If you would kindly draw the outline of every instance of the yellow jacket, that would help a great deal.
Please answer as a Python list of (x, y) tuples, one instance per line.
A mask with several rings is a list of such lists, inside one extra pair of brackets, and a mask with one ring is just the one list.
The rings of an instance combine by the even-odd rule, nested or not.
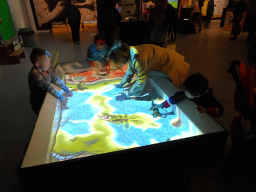
[(130, 82), (134, 74), (137, 74), (137, 80), (133, 87), (128, 91), (129, 96), (139, 96), (146, 84), (147, 76), (148, 71), (162, 71), (169, 75), (174, 85), (180, 88), (182, 84), (185, 80), (187, 76), (189, 71), (190, 65), (184, 61), (184, 57), (173, 50), (172, 49), (164, 48), (151, 44), (141, 44), (143, 45), (133, 46), (130, 47), (131, 57), (132, 62), (128, 66), (127, 71), (121, 84), (124, 85)]

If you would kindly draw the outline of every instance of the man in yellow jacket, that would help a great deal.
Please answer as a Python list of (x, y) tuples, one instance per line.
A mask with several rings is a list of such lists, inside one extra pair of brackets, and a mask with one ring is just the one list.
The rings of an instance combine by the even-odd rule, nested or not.
[(125, 84), (130, 83), (135, 73), (137, 75), (137, 79), (135, 83), (128, 92), (124, 92), (124, 93), (117, 97), (117, 100), (122, 100), (139, 97), (142, 91), (144, 90), (148, 75), (156, 77), (158, 76), (156, 75), (157, 71), (161, 71), (166, 73), (166, 77), (168, 77), (172, 80), (173, 84), (179, 88), (181, 88), (182, 84), (185, 80), (188, 74), (189, 69), (190, 65), (184, 61), (184, 57), (173, 50), (172, 49), (164, 48), (151, 44), (144, 44), (136, 46), (130, 46), (120, 41), (116, 41), (108, 54), (109, 60), (113, 63), (119, 68), (128, 63), (128, 68), (126, 73), (121, 83), (115, 86), (119, 88), (123, 88)]

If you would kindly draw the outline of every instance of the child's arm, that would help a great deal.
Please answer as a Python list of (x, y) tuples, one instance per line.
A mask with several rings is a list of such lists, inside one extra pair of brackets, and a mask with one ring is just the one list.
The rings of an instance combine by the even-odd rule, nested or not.
[[(137, 79), (135, 83), (131, 88), (127, 94), (128, 94), (128, 96), (136, 97), (140, 96), (140, 95), (144, 88), (146, 84), (147, 76), (147, 68), (142, 68), (142, 64), (141, 66), (138, 61), (135, 61), (135, 68), (137, 72)], [(134, 72), (130, 66), (128, 64), (128, 69), (122, 82), (123, 85), (127, 84), (125, 83), (130, 83), (132, 78), (134, 74)]]
[(65, 99), (65, 98), (62, 94), (62, 93), (54, 89), (54, 88), (51, 84), (46, 81), (45, 80), (41, 75), (35, 74), (34, 74), (32, 78), (33, 78), (32, 80), (33, 84), (34, 84), (38, 87), (44, 91), (48, 92), (55, 97), (60, 100), (60, 102), (64, 101)]
[(59, 87), (63, 90), (64, 90), (67, 95), (70, 95), (71, 93), (71, 92), (67, 86), (65, 85), (63, 81), (54, 74), (52, 74), (51, 77), (51, 82)]
[(171, 97), (167, 99), (167, 100), (163, 102), (163, 107), (167, 108), (171, 106), (172, 105), (174, 105), (180, 102), (185, 99), (187, 99), (186, 94), (185, 96), (184, 91), (180, 91), (176, 93)]
[(96, 48), (94, 44), (93, 44), (91, 45), (90, 45), (87, 51), (87, 59), (89, 62), (94, 60), (94, 51)]
[(128, 68), (123, 79), (121, 83), (116, 86), (117, 87), (121, 88), (122, 87), (127, 83), (130, 83), (132, 79), (133, 75), (134, 77), (134, 72), (133, 71), (128, 64)]

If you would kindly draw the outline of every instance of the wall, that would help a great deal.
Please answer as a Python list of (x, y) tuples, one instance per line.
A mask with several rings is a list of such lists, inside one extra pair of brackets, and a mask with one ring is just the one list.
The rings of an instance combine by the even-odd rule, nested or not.
[(24, 7), (22, 7), (20, 0), (8, 0), (8, 2), (10, 10), (13, 20), (16, 31), (17, 31), (21, 28), (29, 27), (30, 25), (26, 20), (24, 16), (24, 11), (25, 11)]

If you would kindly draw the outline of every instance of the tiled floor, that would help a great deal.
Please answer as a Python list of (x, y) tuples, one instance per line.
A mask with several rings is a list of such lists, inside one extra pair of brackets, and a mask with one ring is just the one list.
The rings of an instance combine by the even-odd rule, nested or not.
[[(1, 108), (0, 113), (0, 120), (1, 124), (0, 131), (1, 138), (0, 143), (0, 191), (17, 191), (21, 190), (18, 183), (15, 185), (18, 179), (16, 171), (20, 166), (22, 156), (29, 140), (36, 120), (36, 117), (30, 108), (29, 99), (29, 91), (27, 81), (27, 76), (31, 67), (29, 56), (32, 48), (23, 48), (27, 57), (18, 65), (0, 65), (0, 104)], [(214, 96), (222, 103), (225, 109), (225, 113), (222, 117), (215, 119), (227, 130), (229, 130), (229, 126), (234, 117), (237, 113), (234, 110), (234, 94), (235, 84), (231, 75), (227, 73), (231, 61), (237, 59), (245, 63), (250, 66), (254, 66), (254, 63), (247, 61), (247, 55), (249, 47), (246, 44), (247, 33), (242, 33), (237, 41), (229, 41), (230, 32), (224, 31), (220, 28), (220, 21), (216, 20), (211, 24), (209, 29), (205, 29), (199, 33), (186, 36), (178, 34), (176, 51), (184, 56), (186, 61), (191, 65), (190, 74), (198, 71), (207, 77), (214, 92)], [(56, 51), (60, 51), (59, 63), (67, 63), (77, 61), (81, 64), (81, 68), (89, 66), (86, 62), (87, 48), (93, 41), (93, 36), (89, 33), (83, 32), (81, 35), (81, 45), (74, 45), (71, 41), (71, 35), (62, 34), (60, 35), (53, 35), (49, 33), (41, 33), (35, 34), (36, 45), (50, 51), (55, 57)], [(227, 185), (223, 185), (216, 179), (216, 175), (220, 170), (219, 166), (207, 170), (194, 176), (188, 176), (190, 191), (229, 191), (233, 188)], [(228, 141), (225, 155), (229, 151), (230, 145)]]

